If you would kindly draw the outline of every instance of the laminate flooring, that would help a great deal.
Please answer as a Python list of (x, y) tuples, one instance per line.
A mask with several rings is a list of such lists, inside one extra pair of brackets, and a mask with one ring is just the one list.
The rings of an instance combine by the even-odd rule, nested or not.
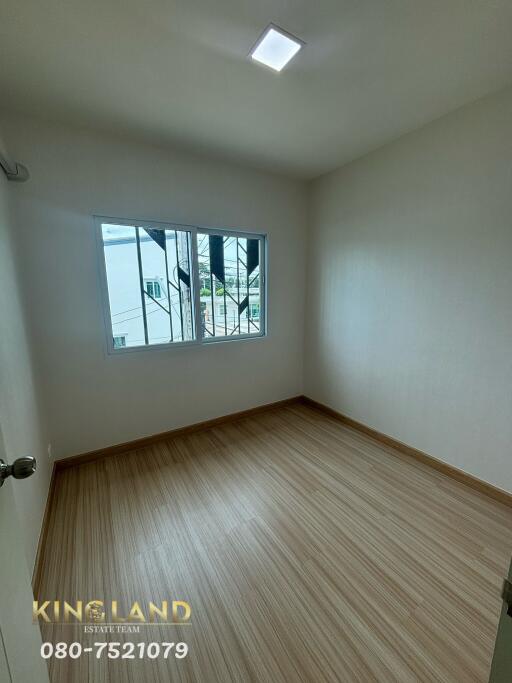
[(49, 659), (52, 683), (194, 681), (202, 683), (260, 681), (270, 682), (385, 681), (487, 682), (501, 604), (500, 591), (512, 551), (512, 510), (310, 407), (298, 403), (164, 441), (149, 447), (57, 471), (39, 594), (39, 600), (118, 600), (121, 613), (136, 600), (144, 609), (149, 601), (186, 600), (192, 608), (190, 624), (141, 626), (139, 634), (86, 634), (80, 625), (43, 625), (44, 641), (79, 641), (85, 648), (96, 642), (186, 642), (190, 650), (185, 658), (96, 659), (94, 651), (77, 659)]

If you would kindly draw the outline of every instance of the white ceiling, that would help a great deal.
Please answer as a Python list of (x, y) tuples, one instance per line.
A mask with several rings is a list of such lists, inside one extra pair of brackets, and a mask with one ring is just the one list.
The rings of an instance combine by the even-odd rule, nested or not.
[[(165, 143), (177, 143), (226, 157), (304, 177), (312, 177), (336, 167), (467, 102), (512, 82), (512, 0), (251, 0), (0, 0), (0, 105), (2, 109), (128, 132)], [(307, 46), (279, 75), (246, 59), (248, 51), (264, 27), (272, 21), (306, 41)]]

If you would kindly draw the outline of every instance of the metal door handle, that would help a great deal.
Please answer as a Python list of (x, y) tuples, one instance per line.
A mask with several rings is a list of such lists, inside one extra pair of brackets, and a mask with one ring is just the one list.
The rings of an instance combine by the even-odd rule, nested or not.
[(19, 458), (9, 465), (0, 458), (0, 488), (3, 484), (5, 479), (12, 475), (16, 479), (23, 479), (32, 475), (36, 469), (36, 461), (34, 457), (30, 456), (25, 456), (20, 458)]

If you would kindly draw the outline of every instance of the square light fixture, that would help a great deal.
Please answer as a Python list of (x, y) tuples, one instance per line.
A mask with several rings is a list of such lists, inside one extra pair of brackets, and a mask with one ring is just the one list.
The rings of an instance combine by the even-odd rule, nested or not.
[(254, 60), (279, 72), (299, 51), (306, 43), (273, 24), (270, 24), (263, 32), (251, 50), (249, 56)]

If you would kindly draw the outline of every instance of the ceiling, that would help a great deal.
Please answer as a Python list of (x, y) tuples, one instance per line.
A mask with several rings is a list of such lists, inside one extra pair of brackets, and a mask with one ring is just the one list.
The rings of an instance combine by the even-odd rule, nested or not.
[[(0, 1), (0, 107), (4, 110), (146, 136), (162, 144), (178, 144), (308, 179), (332, 169), (462, 105), (512, 82), (512, 4), (511, 0), (221, 0), (24, 0), (20, 2)], [(305, 48), (279, 75), (246, 59), (249, 49), (268, 22), (274, 22), (307, 42)]]

